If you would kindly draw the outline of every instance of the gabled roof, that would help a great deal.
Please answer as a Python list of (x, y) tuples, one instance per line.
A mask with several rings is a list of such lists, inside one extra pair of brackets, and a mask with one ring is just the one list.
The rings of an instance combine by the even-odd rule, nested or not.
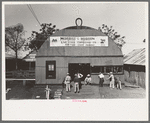
[[(11, 51), (7, 52), (5, 52), (5, 59), (15, 59), (16, 58), (15, 53), (12, 49)], [(25, 51), (19, 51), (18, 54), (18, 59), (23, 59), (28, 53), (29, 55), (29, 50)]]
[(35, 50), (33, 51), (32, 51), (23, 58), (23, 60), (28, 61), (35, 61), (35, 58), (34, 58), (36, 55), (37, 51)]
[(131, 52), (128, 54), (124, 56), (124, 64), (140, 65), (145, 65), (145, 54), (146, 56), (145, 52), (145, 48), (141, 48), (143, 49), (136, 49)]

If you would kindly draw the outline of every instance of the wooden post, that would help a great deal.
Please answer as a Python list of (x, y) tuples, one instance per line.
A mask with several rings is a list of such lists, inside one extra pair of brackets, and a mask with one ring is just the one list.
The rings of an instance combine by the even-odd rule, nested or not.
[(51, 91), (49, 87), (48, 89), (48, 84), (45, 89), (47, 90), (45, 90), (46, 92), (46, 97), (48, 101), (49, 99), (50, 91)]

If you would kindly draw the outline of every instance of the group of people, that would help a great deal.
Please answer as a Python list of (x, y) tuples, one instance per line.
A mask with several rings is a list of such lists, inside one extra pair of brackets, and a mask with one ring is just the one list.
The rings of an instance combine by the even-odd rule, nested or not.
[[(109, 74), (109, 77), (105, 80), (110, 80), (110, 88), (115, 88), (116, 85), (116, 88), (121, 90), (122, 89), (121, 85), (121, 81), (120, 81), (119, 77), (115, 77), (111, 71)], [(99, 86), (102, 87), (103, 87), (104, 79), (104, 75), (100, 72), (98, 76), (99, 78)]]
[[(119, 77), (115, 77), (111, 71), (109, 74), (109, 76), (106, 80), (109, 80), (110, 82), (110, 88), (115, 88), (115, 85), (117, 89), (122, 89), (121, 84), (121, 80), (120, 82)], [(80, 73), (76, 73), (74, 79), (73, 78), (74, 84), (74, 93), (79, 93), (81, 88), (81, 78), (84, 76)], [(64, 79), (63, 84), (67, 85), (66, 86), (66, 92), (70, 92), (71, 80), (72, 80), (70, 75), (69, 74), (68, 72), (66, 76)], [(99, 86), (102, 87), (103, 87), (103, 84), (105, 80), (104, 77), (105, 78), (103, 74), (100, 72), (98, 76), (99, 78)], [(92, 79), (90, 74), (89, 74), (85, 77), (84, 84), (85, 85), (87, 85), (92, 83)]]
[[(74, 79), (73, 78), (74, 84), (74, 93), (79, 93), (81, 88), (81, 78), (84, 76), (80, 73), (76, 73)], [(71, 78), (71, 77), (68, 72), (67, 75), (64, 80), (63, 83), (64, 84), (66, 84), (66, 92), (70, 92)], [(88, 74), (85, 79), (84, 81), (84, 85), (91, 84), (91, 78), (90, 74)]]

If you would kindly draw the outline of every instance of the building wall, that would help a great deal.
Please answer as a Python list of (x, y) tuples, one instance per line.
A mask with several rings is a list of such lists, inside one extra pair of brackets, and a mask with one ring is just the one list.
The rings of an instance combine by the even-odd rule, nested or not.
[[(121, 49), (108, 37), (108, 47), (102, 47), (104, 46), (98, 47), (100, 46), (94, 47), (88, 47), (74, 46), (54, 47), (50, 47), (50, 38), (47, 39), (41, 47), (37, 53), (36, 58), (36, 83), (39, 84), (51, 84), (62, 83), (62, 82), (68, 71), (68, 63), (89, 63), (92, 65), (90, 66), (98, 65), (96, 66), (115, 65), (122, 65), (123, 67), (123, 57)], [(80, 36), (106, 36), (106, 35), (99, 31), (94, 29), (63, 29), (52, 35), (55, 36)], [(52, 60), (56, 60), (56, 79), (46, 79), (46, 69), (45, 65), (47, 60), (51, 61)], [(92, 75), (93, 80), (94, 82), (98, 82), (98, 78), (97, 75)]]
[(124, 80), (134, 85), (137, 85), (143, 87), (141, 88), (145, 88), (146, 87), (145, 82), (145, 66), (137, 65), (125, 65), (124, 70)]
[[(123, 61), (122, 57), (109, 57), (111, 58), (103, 57), (91, 57), (93, 58), (85, 57), (65, 57), (61, 56), (63, 57), (37, 57), (36, 64), (36, 84), (51, 84), (62, 83), (62, 82), (68, 71), (68, 64), (71, 63), (90, 63), (91, 66), (98, 65), (106, 66), (109, 65), (123, 65)], [(46, 79), (46, 61), (52, 61), (55, 60), (56, 62), (56, 79)], [(98, 74), (92, 74), (92, 80), (94, 83), (98, 83)], [(118, 75), (122, 78), (120, 79), (123, 80), (122, 77), (122, 75)], [(111, 60), (113, 62), (110, 62), (110, 58)], [(106, 76), (107, 78), (107, 75)]]
[[(92, 79), (92, 83), (99, 84), (99, 81), (98, 74), (93, 74), (91, 75)], [(124, 75), (122, 74), (120, 75), (113, 75), (116, 77), (120, 77), (118, 78), (122, 81), (120, 82), (124, 82)], [(104, 74), (104, 83), (109, 83), (110, 81), (106, 79), (109, 77), (107, 74)]]

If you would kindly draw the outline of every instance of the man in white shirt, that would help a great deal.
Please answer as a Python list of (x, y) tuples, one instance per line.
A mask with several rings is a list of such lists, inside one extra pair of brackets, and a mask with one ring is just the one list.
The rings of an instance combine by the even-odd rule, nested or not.
[[(77, 73), (78, 79), (79, 77), (80, 81), (83, 76), (81, 73)], [(81, 80), (79, 83), (79, 89), (81, 89)]]
[(78, 78), (82, 78), (84, 76), (80, 73), (77, 73), (78, 77)]
[(100, 72), (98, 76), (99, 78), (99, 86), (102, 87), (103, 87), (104, 77), (104, 75)]
[(70, 87), (71, 77), (70, 78), (69, 73), (67, 73), (67, 76), (65, 78), (66, 90), (66, 92), (70, 91)]
[(114, 83), (115, 79), (114, 81), (114, 76), (112, 72), (110, 72), (110, 76), (109, 76), (108, 80), (110, 80), (110, 88), (114, 88)]

